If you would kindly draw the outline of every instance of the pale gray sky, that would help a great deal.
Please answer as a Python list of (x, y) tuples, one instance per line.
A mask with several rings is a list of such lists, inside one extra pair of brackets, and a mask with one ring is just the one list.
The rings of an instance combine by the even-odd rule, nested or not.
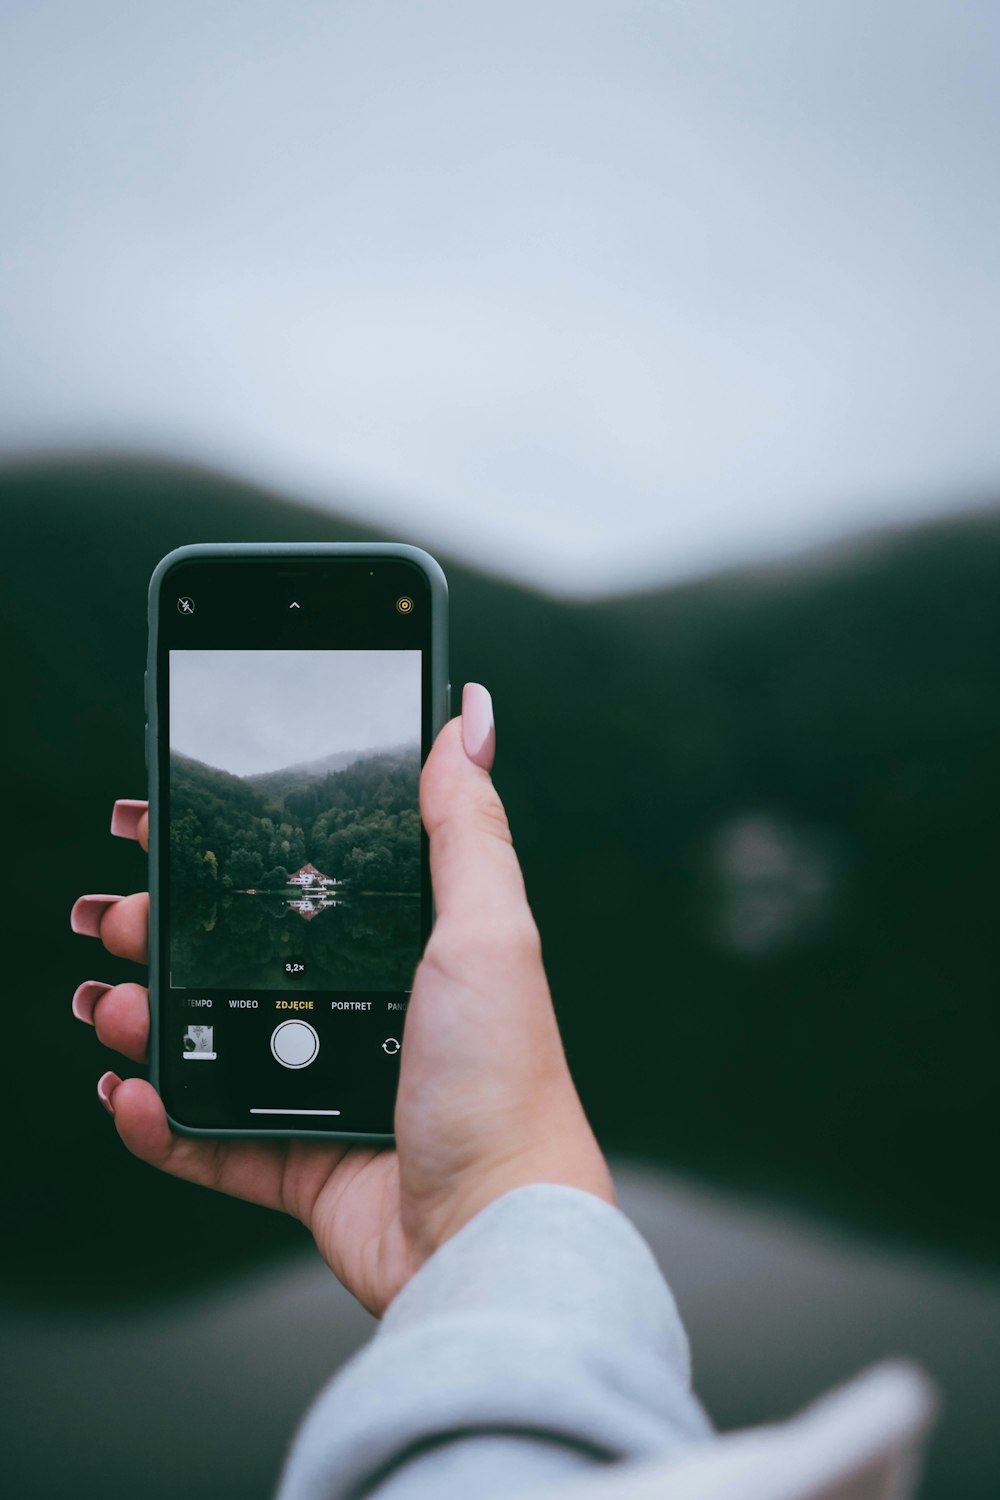
[(1000, 193), (1000, 7), (990, 0), (752, 0), (421, 0), (283, 0), (90, 0), (0, 4), (0, 196), (4, 217), (0, 315), (0, 452), (118, 449), (204, 462), (387, 528), (393, 534), (559, 590), (584, 592), (676, 577), (986, 500), (1000, 494)]
[(421, 653), (417, 651), (177, 651), (170, 651), (170, 747), (177, 751), (237, 775), (261, 773), (345, 751), (367, 751), (421, 741)]

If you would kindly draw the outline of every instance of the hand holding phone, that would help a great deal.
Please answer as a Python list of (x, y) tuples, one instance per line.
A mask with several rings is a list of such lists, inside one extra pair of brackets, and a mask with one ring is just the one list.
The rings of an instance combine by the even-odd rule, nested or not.
[[(502, 805), (486, 767), (492, 755), (491, 715), (486, 690), (470, 684), (463, 700), (464, 713), (442, 729), (422, 771), (419, 801), (429, 840), (437, 923), (414, 978), (395, 1114), (396, 1149), (338, 1141), (203, 1139), (172, 1133), (161, 1099), (147, 1080), (104, 1075), (101, 1088), (122, 1141), (136, 1156), (172, 1174), (295, 1215), (309, 1227), (333, 1272), (377, 1316), (434, 1250), (493, 1199), (518, 1186), (541, 1181), (569, 1184), (614, 1202), (609, 1174), (569, 1075), (543, 968), (538, 937)], [(108, 989), (98, 1000), (92, 1016), (100, 1041), (135, 1061), (145, 1061), (149, 1035), (149, 1010), (140, 985), (124, 984)], [(99, 935), (107, 950), (143, 962), (147, 941), (146, 896), (139, 894), (110, 903), (99, 919)], [(145, 841), (144, 819), (136, 832)]]

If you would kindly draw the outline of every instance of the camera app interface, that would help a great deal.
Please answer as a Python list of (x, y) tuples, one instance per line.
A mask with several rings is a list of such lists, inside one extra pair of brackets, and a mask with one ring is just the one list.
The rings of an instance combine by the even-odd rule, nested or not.
[(157, 674), (156, 766), (159, 801), (158, 1076), (169, 1114), (182, 1126), (211, 1130), (390, 1133), (409, 994), (431, 920), (427, 852), (418, 803), (419, 771), (428, 747), (430, 596), (421, 574), (399, 562), (371, 564), (304, 564), (287, 575), (275, 566), (185, 565), (161, 600)]

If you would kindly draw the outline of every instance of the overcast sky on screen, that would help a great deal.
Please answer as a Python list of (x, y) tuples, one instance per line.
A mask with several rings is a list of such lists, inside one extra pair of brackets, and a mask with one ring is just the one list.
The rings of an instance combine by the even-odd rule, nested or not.
[(177, 651), (170, 651), (170, 747), (214, 767), (242, 776), (270, 771), (348, 751), (360, 753), (421, 743), (421, 653), (417, 651)]
[(1000, 303), (997, 250), (1000, 239), (1000, 7), (987, 2), (801, 4), (798, 0), (549, 0), (318, 3), (59, 0), (0, 9), (0, 185), (4, 206), (4, 274), (0, 284), (0, 444), (8, 453), (109, 448), (200, 461), (387, 529), (391, 534), (571, 593), (672, 578), (970, 504), (1000, 495)]

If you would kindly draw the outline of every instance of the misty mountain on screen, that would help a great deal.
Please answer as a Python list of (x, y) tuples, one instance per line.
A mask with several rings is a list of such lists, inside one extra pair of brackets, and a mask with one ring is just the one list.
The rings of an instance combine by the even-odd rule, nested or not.
[(319, 779), (329, 773), (342, 770), (362, 760), (377, 758), (396, 761), (401, 763), (419, 755), (419, 746), (415, 743), (363, 751), (354, 750), (335, 752), (327, 756), (279, 768), (273, 771), (254, 773), (242, 778), (251, 784), (266, 790), (280, 790), (290, 784)]
[(258, 888), (279, 890), (306, 862), (362, 891), (418, 892), (420, 879), (419, 752), (416, 746), (369, 753), (338, 769), (287, 768), (246, 779), (171, 751), (170, 803), (171, 878), (175, 888), (224, 892)]

